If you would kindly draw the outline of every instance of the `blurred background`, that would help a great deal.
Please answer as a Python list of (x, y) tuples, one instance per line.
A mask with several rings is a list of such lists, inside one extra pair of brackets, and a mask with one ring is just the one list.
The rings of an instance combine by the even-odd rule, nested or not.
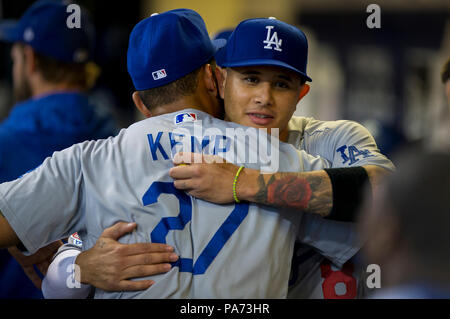
[[(296, 115), (312, 117), (323, 120), (348, 119), (357, 121), (365, 125), (375, 137), (382, 152), (388, 155), (405, 141), (413, 141), (429, 137), (450, 113), (440, 76), (442, 66), (450, 56), (450, 0), (384, 0), (372, 1), (348, 0), (344, 1), (328, 0), (225, 0), (134, 0), (115, 2), (95, 0), (76, 1), (90, 12), (96, 28), (96, 49), (95, 62), (101, 67), (102, 73), (90, 96), (95, 102), (113, 113), (122, 127), (126, 127), (139, 118), (131, 100), (133, 87), (126, 68), (126, 54), (129, 34), (136, 23), (154, 12), (161, 12), (177, 8), (191, 8), (200, 13), (205, 21), (211, 36), (224, 29), (235, 27), (242, 19), (272, 16), (301, 28), (309, 38), (308, 74), (312, 77), (311, 91), (298, 105)], [(11, 69), (10, 46), (0, 42), (0, 120), (6, 116), (13, 105), (11, 90)], [(17, 19), (35, 1), (29, 0), (0, 0), (0, 19)], [(380, 28), (369, 28), (366, 21), (373, 11), (367, 13), (367, 6), (375, 2), (381, 10)]]

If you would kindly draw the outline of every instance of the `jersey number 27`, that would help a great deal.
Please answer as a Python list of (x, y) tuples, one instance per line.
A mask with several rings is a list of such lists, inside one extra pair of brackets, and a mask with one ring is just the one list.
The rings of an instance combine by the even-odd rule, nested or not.
[[(199, 275), (204, 274), (209, 266), (222, 249), (229, 238), (240, 225), (247, 215), (249, 210), (249, 203), (238, 203), (213, 236), (194, 263), (193, 258), (180, 258), (171, 266), (178, 266), (180, 272), (190, 272), (194, 275)], [(190, 196), (185, 193), (180, 191), (175, 188), (173, 182), (153, 182), (142, 198), (143, 205), (146, 206), (156, 203), (161, 194), (170, 194), (175, 195), (179, 202), (179, 215), (175, 217), (163, 217), (150, 234), (151, 242), (158, 243), (166, 243), (166, 238), (170, 230), (183, 230), (187, 224), (192, 218), (192, 205)]]

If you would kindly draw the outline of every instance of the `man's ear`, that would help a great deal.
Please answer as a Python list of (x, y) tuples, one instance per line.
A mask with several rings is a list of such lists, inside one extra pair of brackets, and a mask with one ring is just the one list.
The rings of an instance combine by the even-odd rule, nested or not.
[(145, 105), (140, 97), (138, 92), (136, 91), (132, 94), (132, 98), (134, 103), (136, 107), (140, 112), (142, 114), (147, 118), (151, 117), (152, 115), (151, 113)]
[(302, 85), (298, 100), (300, 101), (309, 91), (310, 90), (310, 86), (306, 83)]
[(28, 76), (34, 73), (36, 70), (37, 65), (36, 64), (36, 58), (35, 53), (31, 46), (27, 45), (24, 45), (23, 47), (24, 63), (25, 71)]
[(217, 95), (217, 87), (213, 72), (213, 69), (211, 65), (210, 64), (206, 64), (204, 68), (204, 75), (203, 79), (204, 79), (205, 86), (208, 92), (215, 96)]
[(215, 71), (215, 75), (217, 80), (218, 86), (219, 94), (222, 99), (224, 99), (224, 90), (226, 82), (227, 74), (227, 72), (225, 68), (222, 68), (218, 66), (216, 66)]

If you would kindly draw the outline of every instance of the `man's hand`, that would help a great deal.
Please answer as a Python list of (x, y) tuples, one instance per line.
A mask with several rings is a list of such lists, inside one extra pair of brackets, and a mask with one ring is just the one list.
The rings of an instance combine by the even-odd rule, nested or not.
[(128, 279), (134, 278), (144, 277), (167, 272), (171, 269), (170, 262), (174, 262), (178, 259), (177, 255), (173, 253), (173, 247), (164, 244), (148, 243), (122, 244), (116, 240), (122, 236), (132, 231), (137, 225), (133, 223), (120, 222), (104, 230), (94, 246), (90, 249), (79, 254), (76, 259), (76, 263), (80, 268), (80, 272), (81, 278), (76, 278), (82, 283), (89, 284), (106, 291), (129, 291), (144, 290), (150, 287), (155, 281), (147, 280), (132, 281)]
[[(183, 190), (192, 196), (208, 201), (219, 204), (226, 204), (234, 202), (233, 191), (233, 185), (234, 179), (239, 167), (233, 164), (227, 162), (219, 156), (208, 155), (204, 155), (193, 153), (179, 153), (174, 156), (174, 164), (179, 166), (172, 168), (169, 172), (169, 176), (174, 179), (174, 185), (178, 190)], [(242, 171), (237, 184), (242, 186), (244, 177), (249, 170)], [(237, 188), (238, 199), (243, 199), (239, 194), (239, 185)], [(189, 163), (189, 165), (179, 165)]]
[(42, 289), (41, 288), (42, 281), (39, 276), (36, 272), (33, 266), (35, 265), (43, 275), (46, 275), (49, 266), (54, 255), (58, 249), (63, 243), (61, 241), (57, 241), (46, 246), (38, 250), (35, 254), (28, 256), (23, 255), (18, 248), (14, 247), (8, 248), (9, 253), (14, 257), (21, 266), (25, 273), (28, 277), (38, 289)]

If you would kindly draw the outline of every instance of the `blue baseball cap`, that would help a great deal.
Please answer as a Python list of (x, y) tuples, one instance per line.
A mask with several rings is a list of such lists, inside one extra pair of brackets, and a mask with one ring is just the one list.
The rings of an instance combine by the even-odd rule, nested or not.
[(29, 45), (37, 52), (41, 54), (64, 62), (83, 63), (88, 61), (92, 55), (92, 26), (88, 20), (86, 15), (80, 12), (80, 28), (75, 27), (68, 22), (73, 11), (68, 10), (68, 5), (59, 1), (41, 0), (33, 4), (22, 16), (19, 21), (3, 20), (0, 24), (0, 41), (11, 42), (21, 42)]
[(231, 67), (269, 65), (277, 66), (289, 69), (300, 75), (305, 81), (313, 81), (306, 73), (308, 46), (307, 39), (304, 33), (299, 29), (291, 25), (273, 18), (259, 18), (244, 20), (237, 26), (228, 39), (225, 47), (219, 51), (216, 57), (218, 65), (225, 67)]
[(219, 48), (225, 45), (226, 39), (210, 40), (204, 21), (198, 13), (189, 9), (176, 9), (159, 14), (157, 13), (141, 21), (135, 26), (130, 35), (127, 57), (127, 68), (136, 90), (145, 90), (166, 85), (190, 73), (208, 62), (214, 55)]
[[(223, 39), (228, 40), (228, 39), (233, 31), (233, 29), (224, 29), (218, 32), (213, 36), (213, 40), (219, 39)], [(223, 54), (220, 52), (225, 49), (223, 48), (221, 48), (216, 52), (215, 57), (216, 62), (220, 67), (220, 61), (217, 60), (220, 59)]]

